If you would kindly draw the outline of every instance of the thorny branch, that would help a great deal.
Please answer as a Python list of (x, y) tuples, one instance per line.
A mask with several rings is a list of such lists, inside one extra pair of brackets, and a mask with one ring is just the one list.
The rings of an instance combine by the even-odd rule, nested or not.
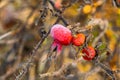
[[(18, 29), (17, 30), (13, 30), (13, 31), (7, 33), (7, 34), (4, 34), (4, 35), (0, 36), (0, 39), (6, 38), (4, 38), (11, 35), (17, 35), (19, 37), (20, 36), (19, 41), (22, 41), (23, 40), (23, 44), (21, 44), (20, 48), (19, 48), (20, 50), (18, 51), (19, 55), (18, 55), (18, 59), (17, 59), (16, 63), (14, 63), (15, 65), (11, 69), (7, 71), (6, 74), (3, 75), (3, 76), (0, 76), (0, 79), (5, 80), (7, 77), (16, 72), (16, 70), (18, 69), (18, 66), (21, 60), (21, 57), (22, 57), (21, 54), (23, 53), (21, 51), (24, 51), (22, 50), (24, 46), (24, 43), (25, 41), (24, 41), (24, 38), (22, 39), (21, 35), (19, 35), (23, 31), (26, 29), (25, 27), (26, 27), (27, 24), (28, 24), (28, 21), (30, 18), (33, 15), (34, 11), (39, 7), (39, 4), (35, 7), (35, 9), (32, 10), (31, 13), (28, 16), (26, 20), (25, 24), (20, 25), (20, 22), (18, 22), (18, 24), (16, 26), (20, 26), (21, 28)], [(16, 44), (16, 42), (14, 44)], [(19, 43), (20, 43), (20, 42)], [(14, 47), (13, 48), (14, 48)]]
[[(22, 56), (21, 57), (23, 49), (23, 48), (25, 41), (23, 40), (21, 44), (22, 44), (19, 49), (18, 52), (18, 58), (16, 62), (15, 61), (14, 66), (9, 69), (6, 73), (5, 75), (4, 73), (4, 75), (0, 77), (0, 79), (5, 80), (8, 76), (13, 74), (18, 68), (18, 66), (21, 60)], [(21, 41), (21, 40), (20, 39), (20, 41)]]
[[(54, 3), (52, 0), (43, 0), (42, 8), (44, 8), (40, 11), (41, 13), (38, 19), (37, 20), (36, 22), (35, 20), (35, 25), (39, 27), (40, 36), (41, 38), (37, 44), (31, 52), (30, 54), (31, 54), (29, 59), (26, 63), (24, 67), (22, 67), (22, 71), (21, 69), (19, 73), (17, 76), (15, 76), (16, 79), (14, 80), (18, 80), (22, 79), (23, 76), (27, 73), (29, 68), (30, 68), (31, 64), (34, 60), (34, 55), (35, 57), (36, 53), (41, 46), (42, 44), (48, 36), (50, 32), (50, 28), (48, 32), (45, 31), (45, 27), (44, 23), (47, 15), (48, 15), (48, 11), (49, 9), (51, 13), (56, 17), (57, 17), (57, 18), (54, 24), (59, 23), (60, 19), (63, 22), (66, 27), (72, 26), (71, 30), (72, 32), (72, 30), (77, 33), (81, 32), (90, 31), (92, 30), (94, 26), (99, 25), (99, 28), (100, 26), (101, 30), (103, 30), (99, 35), (97, 38), (95, 38), (92, 44), (94, 47), (95, 45), (101, 38), (105, 33), (105, 30), (106, 32), (108, 26), (108, 22), (104, 20), (100, 19), (96, 19), (94, 18), (89, 21), (85, 27), (80, 28), (80, 25), (76, 26), (79, 27), (79, 29), (75, 30), (73, 30), (77, 27), (74, 25), (70, 25), (62, 15), (62, 14), (64, 11), (66, 9), (76, 2), (80, 0), (71, 0), (70, 4), (67, 6), (63, 6), (62, 9), (59, 9), (55, 8)], [(66, 70), (68, 70), (69, 66), (72, 66), (73, 67), (82, 59), (77, 57), (78, 54), (81, 50), (82, 49), (87, 46), (89, 41), (91, 37), (91, 33), (90, 35), (88, 35), (86, 39), (85, 44), (78, 48), (78, 51), (76, 51), (75, 60), (71, 63), (66, 64), (64, 65), (58, 70), (54, 72), (49, 72), (41, 74), (39, 74), (40, 76), (40, 78), (51, 77), (56, 77), (61, 76), (67, 72)], [(21, 57), (22, 52), (21, 52), (24, 46), (24, 40), (22, 39), (23, 40), (21, 45), (18, 51), (19, 55), (18, 53), (18, 58), (14, 66), (13, 67), (15, 68), (11, 68), (11, 69), (7, 71), (7, 73), (2, 76), (0, 76), (1, 79), (5, 79), (10, 75), (14, 73), (18, 68), (17, 65), (20, 63)], [(25, 27), (28, 23), (29, 18), (33, 15), (34, 11), (39, 7), (39, 4), (38, 4), (35, 9), (31, 11), (30, 15), (28, 17), (25, 22), (25, 24), (21, 25), (23, 27), (16, 31), (11, 31), (7, 33), (2, 35), (1, 37), (0, 35), (0, 40), (1, 40), (11, 35), (22, 32), (22, 30), (26, 29), (26, 27)], [(99, 59), (94, 59), (92, 62), (99, 66), (99, 67), (105, 71), (107, 75), (108, 75), (113, 79), (111, 80), (116, 80), (114, 74), (115, 73), (120, 72), (119, 70), (115, 71), (113, 71), (106, 66), (102, 64), (102, 63), (97, 60)], [(87, 74), (85, 74), (85, 76), (89, 76), (90, 74), (91, 73), (99, 71), (99, 69), (95, 70), (92, 71), (92, 70)], [(92, 3), (92, 0), (84, 0), (84, 3)], [(53, 8), (53, 10), (48, 7), (47, 7), (49, 2)], [(21, 40), (21, 39), (22, 38), (18, 39)], [(73, 65), (74, 63), (75, 65)], [(52, 52), (51, 53), (52, 55)]]
[[(19, 80), (25, 75), (28, 70), (28, 69), (30, 66), (30, 64), (33, 60), (33, 58), (36, 53), (38, 49), (39, 47), (40, 49), (41, 44), (44, 42), (45, 38), (49, 35), (50, 31), (50, 29), (47, 34), (42, 35), (42, 36), (41, 40), (40, 40), (32, 51), (31, 53), (31, 57), (30, 58), (28, 62), (27, 60), (26, 66), (23, 68), (18, 76), (17, 75), (15, 80)], [(43, 22), (47, 14), (47, 10), (45, 9), (47, 9), (45, 5), (47, 4), (47, 2), (46, 0), (43, 4), (44, 8), (43, 6), (43, 10), (39, 18), (36, 23), (36, 26), (42, 26), (40, 25), (42, 24), (38, 24), (39, 22), (42, 23), (43, 23)], [(61, 17), (59, 18), (57, 18), (63, 21), (63, 23), (67, 25), (67, 22)], [(46, 31), (42, 30), (45, 28), (41, 29), (41, 28), (39, 29), (44, 31), (41, 31), (46, 33)], [(54, 7), (53, 3), (52, 6)], [(42, 25), (43, 27), (44, 24)], [(57, 16), (58, 16), (58, 15), (57, 14)]]
[(46, 34), (47, 35), (42, 37), (42, 38), (35, 47), (32, 51), (31, 53), (31, 57), (30, 58), (28, 62), (27, 60), (27, 63), (25, 67), (23, 68), (18, 76), (17, 75), (15, 80), (20, 80), (20, 78), (21, 78), (25, 75), (28, 70), (30, 66), (30, 64), (33, 60), (33, 58), (36, 53), (38, 49), (39, 47), (40, 49), (41, 44), (42, 44), (46, 37), (48, 36), (49, 32)]
[(95, 64), (101, 67), (101, 69), (103, 69), (106, 73), (106, 74), (112, 78), (112, 80), (116, 80), (114, 75), (113, 71), (106, 66), (101, 63), (97, 60), (95, 60)]
[[(105, 28), (98, 38), (96, 38), (93, 44), (94, 46), (98, 40), (103, 36), (107, 28), (108, 24), (106, 23), (102, 25), (101, 24), (100, 22), (103, 20), (100, 20), (92, 19), (88, 24), (86, 27), (91, 26), (92, 28), (87, 28), (84, 30), (89, 30), (93, 28), (94, 27), (92, 26), (99, 25), (101, 26), (99, 27), (105, 27)], [(22, 69), (26, 71), (23, 71), (23, 74), (21, 72), (22, 75), (17, 76), (16, 78), (19, 78), (15, 80), (17, 80), (23, 75), (28, 71), (27, 70), (27, 68), (31, 65), (28, 65), (32, 62), (33, 58), (33, 57), (38, 49), (41, 45), (45, 38), (48, 36), (49, 33), (49, 31), (45, 37), (44, 35), (40, 41), (33, 50), (31, 54), (32, 54), (30, 60), (29, 58), (28, 64), (27, 64), (25, 69)], [(48, 77), (53, 76), (53, 77), (56, 76), (60, 76), (64, 71), (65, 70), (69, 67), (68, 66), (72, 64), (71, 62), (71, 64), (63, 65), (63, 67), (62, 67), (57, 71), (50, 73), (40, 74), (40, 78)], [(49, 1), (51, 5), (52, 5), (54, 10), (59, 13), (55, 14), (55, 16), (59, 17), (58, 18), (55, 23), (55, 24), (59, 22), (61, 19), (63, 23), (67, 26), (68, 26), (68, 24), (64, 18), (63, 18), (61, 14), (62, 13), (59, 9), (58, 11), (54, 6), (54, 3), (50, 0)], [(115, 80), (115, 77), (113, 76), (113, 72), (101, 63), (100, 62), (96, 62), (94, 63), (99, 64), (99, 66), (105, 70), (108, 75), (112, 77), (113, 80)], [(39, 23), (39, 19), (40, 21), (42, 17), (43, 21), (44, 20), (47, 14), (46, 9), (47, 9), (45, 5), (41, 14), (40, 18), (39, 18), (37, 23)], [(88, 41), (87, 39), (86, 44), (85, 46), (84, 44), (82, 48), (86, 46), (87, 45), (87, 41)], [(82, 49), (80, 48), (77, 53)], [(46, 3), (43, 4), (46, 5)], [(45, 2), (47, 2), (46, 0)]]
[(42, 74), (39, 75), (41, 79), (47, 77), (56, 77), (60, 76), (65, 73), (67, 68), (70, 66), (72, 66), (72, 63), (68, 63), (70, 64), (66, 64), (62, 66), (59, 70), (54, 72)]

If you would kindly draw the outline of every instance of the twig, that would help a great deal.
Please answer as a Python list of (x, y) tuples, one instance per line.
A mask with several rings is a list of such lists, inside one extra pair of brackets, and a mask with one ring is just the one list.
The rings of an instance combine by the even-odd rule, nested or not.
[(10, 45), (16, 42), (18, 42), (18, 39), (13, 39), (9, 40), (0, 40), (0, 44), (5, 44)]
[(102, 69), (99, 67), (93, 67), (95, 68), (86, 73), (84, 78), (86, 78), (83, 80), (87, 80), (88, 76), (89, 76), (96, 73), (100, 71)]
[(49, 0), (50, 5), (51, 4), (53, 8), (57, 13), (55, 14), (56, 18), (57, 16), (58, 18), (57, 22), (61, 20), (65, 25), (66, 26), (68, 26), (69, 25), (67, 21), (65, 20), (61, 14), (62, 14), (64, 10), (61, 11), (61, 10), (55, 8), (53, 1)]
[(9, 36), (14, 34), (14, 31), (9, 31), (11, 32), (8, 32), (0, 36), (0, 40), (1, 40)]
[(30, 68), (30, 64), (33, 60), (33, 56), (34, 57), (38, 49), (42, 44), (45, 39), (48, 35), (50, 31), (46, 34), (46, 35), (42, 37), (42, 38), (37, 44), (30, 54), (31, 54), (31, 56), (27, 62), (25, 67), (23, 68), (18, 76), (17, 75), (15, 80), (19, 80), (27, 73), (29, 66)]
[(0, 76), (0, 79), (5, 80), (6, 80), (6, 78), (13, 74), (18, 68), (18, 66), (21, 60), (22, 56), (21, 57), (23, 49), (25, 41), (22, 41), (22, 43), (20, 38), (20, 42), (18, 42), (22, 44), (21, 45), (18, 51), (18, 56), (17, 60), (14, 64), (14, 66), (9, 69), (4, 75)]
[(97, 24), (101, 26), (99, 27), (104, 27), (103, 31), (101, 32), (100, 33), (94, 40), (92, 44), (92, 46), (95, 46), (97, 42), (101, 39), (102, 35), (103, 37), (108, 27), (108, 21), (104, 20), (102, 22), (104, 23), (102, 24), (103, 23), (99, 24), (101, 23)]
[(95, 64), (96, 64), (102, 68), (100, 69), (103, 69), (107, 75), (111, 77), (113, 79), (111, 80), (116, 80), (114, 74), (114, 72), (106, 66), (101, 63), (97, 60), (93, 60)]
[(39, 74), (39, 75), (41, 79), (47, 77), (56, 77), (61, 75), (66, 71), (68, 67), (72, 65), (72, 63), (69, 63), (64, 65), (57, 71), (49, 73)]

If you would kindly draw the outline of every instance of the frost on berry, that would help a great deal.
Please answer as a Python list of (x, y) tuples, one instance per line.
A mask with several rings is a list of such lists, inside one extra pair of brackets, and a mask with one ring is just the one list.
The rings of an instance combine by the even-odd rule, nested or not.
[(69, 45), (71, 43), (72, 35), (70, 30), (62, 25), (58, 24), (57, 24), (53, 25), (53, 27), (51, 29), (50, 34), (54, 40), (53, 45), (52, 43), (52, 48), (58, 47), (57, 48), (57, 52), (60, 52), (62, 48), (62, 45)]
[(67, 45), (70, 44), (72, 38), (71, 31), (67, 28), (62, 25), (58, 24), (54, 25), (51, 29), (51, 32), (50, 33), (54, 40), (59, 42), (59, 43), (63, 45)]

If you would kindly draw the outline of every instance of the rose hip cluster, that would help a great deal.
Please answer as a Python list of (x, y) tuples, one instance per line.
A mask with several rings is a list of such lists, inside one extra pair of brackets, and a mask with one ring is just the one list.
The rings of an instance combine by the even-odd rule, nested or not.
[[(62, 47), (64, 44), (66, 46), (71, 44), (76, 46), (80, 46), (84, 44), (85, 42), (85, 35), (83, 33), (79, 33), (74, 36), (73, 37), (71, 31), (67, 28), (60, 24), (56, 24), (54, 25), (53, 25), (51, 29), (50, 34), (54, 40), (52, 44), (51, 50), (52, 48), (52, 50), (57, 49), (57, 56), (61, 53)], [(82, 51), (83, 55), (83, 59), (88, 60), (92, 60), (95, 56), (96, 53), (94, 48), (92, 46), (88, 46), (84, 48), (83, 49)]]

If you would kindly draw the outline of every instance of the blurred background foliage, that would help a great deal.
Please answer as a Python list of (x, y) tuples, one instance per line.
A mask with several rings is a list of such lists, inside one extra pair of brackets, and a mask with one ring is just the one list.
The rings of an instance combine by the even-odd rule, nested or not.
[[(40, 11), (42, 7), (42, 0), (0, 0), (0, 80), (13, 80), (16, 76), (14, 75), (18, 75), (20, 70), (24, 66), (31, 55), (30, 53), (39, 40), (41, 39), (38, 26), (35, 26), (35, 23), (41, 13)], [(97, 42), (102, 42), (102, 46), (99, 46), (99, 51), (100, 61), (105, 64), (110, 68), (113, 70), (117, 70), (120, 69), (120, 8), (113, 6), (112, 1), (113, 0), (92, 0), (92, 2), (89, 2), (89, 0), (86, 0), (86, 3), (84, 2), (85, 0), (78, 0), (78, 1), (70, 6), (70, 7), (66, 8), (62, 15), (69, 24), (72, 25), (77, 23), (81, 23), (79, 27), (85, 27), (88, 22), (91, 18), (99, 19), (108, 21), (108, 26), (104, 34)], [(77, 47), (68, 46), (63, 48), (62, 54), (56, 62), (52, 62), (50, 68), (47, 68), (48, 64), (47, 66), (43, 61), (43, 63), (40, 61), (45, 59), (50, 47), (52, 42), (52, 39), (49, 35), (45, 40), (42, 45), (38, 50), (34, 58), (34, 60), (26, 75), (24, 76), (23, 80), (41, 80), (38, 75), (41, 73), (49, 72), (53, 72), (60, 69), (63, 64), (68, 64), (66, 63), (74, 62), (73, 56), (74, 54), (78, 49)], [(71, 70), (74, 70), (67, 73), (71, 75), (64, 74), (67, 78), (68, 77), (66, 80), (111, 80), (111, 78), (109, 77), (102, 71), (96, 66), (91, 62), (82, 60), (81, 62), (77, 63), (75, 68)], [(44, 27), (47, 32), (54, 23), (55, 23), (56, 19), (56, 17), (52, 15), (50, 11), (48, 11), (48, 13), (44, 22)], [(94, 36), (92, 40), (89, 44), (95, 43), (93, 41), (100, 35), (105, 28), (98, 25), (94, 25), (93, 28), (92, 33)], [(73, 0), (60, 0), (62, 6), (66, 6), (73, 1), (74, 2)], [(50, 78), (45, 78), (45, 80), (64, 80), (66, 79), (64, 79), (49, 77)], [(106, 55), (106, 47), (110, 49), (111, 54)], [(118, 80), (120, 79), (120, 73), (118, 73), (114, 75), (116, 75)], [(48, 4), (48, 7), (52, 9), (52, 5)], [(79, 55), (81, 55), (81, 51), (80, 50)], [(55, 0), (51, 0), (55, 2), (57, 1)], [(63, 24), (62, 22), (59, 23)], [(88, 34), (87, 31), (86, 34)]]

